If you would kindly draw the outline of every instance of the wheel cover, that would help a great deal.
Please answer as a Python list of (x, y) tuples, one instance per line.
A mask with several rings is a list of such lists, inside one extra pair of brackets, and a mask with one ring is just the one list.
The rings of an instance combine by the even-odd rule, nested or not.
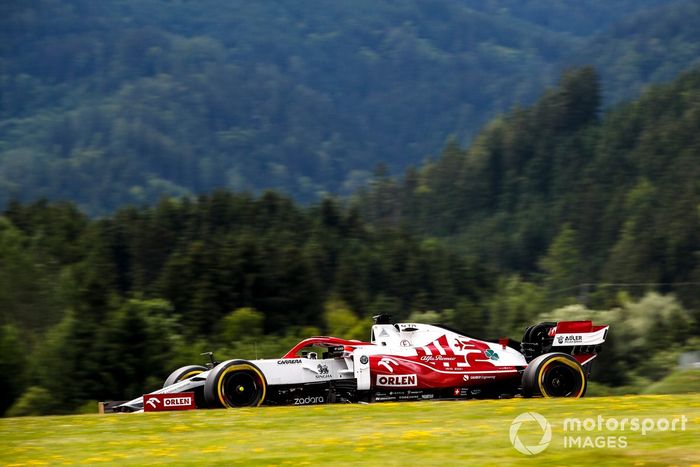
[(221, 375), (217, 387), (218, 396), (221, 403), (227, 408), (257, 406), (261, 405), (265, 397), (266, 391), (266, 387), (263, 376), (256, 368), (246, 365), (231, 365)]
[(555, 357), (548, 361), (541, 367), (538, 378), (539, 385), (541, 393), (544, 397), (572, 397), (577, 398), (581, 397), (585, 389), (585, 376), (580, 366), (568, 359), (563, 357)]

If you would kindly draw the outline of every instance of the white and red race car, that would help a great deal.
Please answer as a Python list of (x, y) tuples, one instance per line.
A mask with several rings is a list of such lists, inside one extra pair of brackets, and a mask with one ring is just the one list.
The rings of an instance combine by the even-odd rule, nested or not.
[[(163, 403), (163, 395), (170, 395), (170, 404), (176, 407), (180, 401), (199, 408), (239, 407), (268, 405), (303, 405), (339, 402), (361, 402), (439, 399), (496, 398), (518, 396), (581, 397), (585, 394), (591, 361), (595, 358), (608, 333), (608, 325), (593, 325), (591, 321), (571, 321), (539, 323), (527, 329), (521, 343), (505, 338), (492, 341), (472, 338), (445, 326), (413, 323), (391, 324), (388, 316), (379, 315), (372, 326), (370, 343), (324, 336), (305, 339), (279, 359), (213, 361), (208, 366), (192, 365), (179, 368), (168, 377), (162, 389), (130, 401), (114, 405), (110, 410), (130, 412), (144, 410), (144, 398), (149, 404)], [(188, 393), (191, 399), (180, 397), (181, 393)]]

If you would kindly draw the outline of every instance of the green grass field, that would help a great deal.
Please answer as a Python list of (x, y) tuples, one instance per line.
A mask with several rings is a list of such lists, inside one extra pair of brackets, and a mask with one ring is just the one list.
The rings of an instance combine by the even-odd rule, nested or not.
[[(576, 400), (517, 399), (493, 401), (459, 401), (334, 405), (157, 413), (36, 417), (0, 419), (0, 465), (133, 464), (137, 465), (171, 463), (183, 464), (334, 465), (454, 465), (467, 462), (474, 465), (648, 465), (700, 465), (700, 394), (689, 395), (598, 397)], [(676, 431), (655, 429), (643, 435), (640, 431), (610, 431), (604, 425), (602, 431), (564, 432), (564, 419), (572, 417), (597, 419), (600, 414), (605, 421), (614, 416), (619, 423), (624, 418), (652, 419), (686, 417), (685, 431), (677, 424)], [(548, 449), (530, 457), (515, 450), (509, 438), (511, 423), (518, 414), (531, 411), (542, 414), (551, 425), (552, 437)], [(564, 447), (565, 436), (590, 437), (592, 442), (612, 436), (617, 447)], [(517, 435), (525, 445), (538, 444), (542, 434), (538, 424), (524, 423)]]

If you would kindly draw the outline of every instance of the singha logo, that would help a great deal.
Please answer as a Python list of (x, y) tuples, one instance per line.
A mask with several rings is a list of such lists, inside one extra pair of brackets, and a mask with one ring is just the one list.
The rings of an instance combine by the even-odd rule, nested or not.
[(317, 367), (318, 373), (322, 375), (328, 374), (329, 372), (327, 365), (319, 364)]

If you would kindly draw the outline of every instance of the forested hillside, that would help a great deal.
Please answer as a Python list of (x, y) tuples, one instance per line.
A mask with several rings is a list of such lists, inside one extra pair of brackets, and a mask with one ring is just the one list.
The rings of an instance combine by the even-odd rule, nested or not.
[(647, 290), (675, 291), (688, 305), (699, 307), (700, 269), (700, 69), (684, 75), (672, 84), (652, 88), (639, 99), (601, 115), (601, 90), (598, 76), (591, 67), (570, 72), (534, 106), (517, 109), (488, 123), (466, 150), (450, 144), (439, 159), (417, 170), (408, 171), (401, 181), (377, 176), (371, 189), (358, 197), (357, 203), (366, 218), (380, 225), (407, 225), (412, 232), (441, 238), (481, 264), (503, 271), (518, 272), (534, 280), (543, 280), (553, 295), (598, 299), (598, 306), (605, 303), (623, 289), (637, 295)]
[(700, 346), (700, 152), (700, 70), (684, 75), (672, 84), (651, 89), (638, 99), (601, 115), (599, 78), (591, 67), (570, 72), (537, 103), (492, 120), (466, 150), (450, 144), (439, 159), (396, 180), (378, 172), (370, 188), (347, 203), (329, 198), (305, 207), (273, 191), (257, 196), (220, 191), (197, 197), (168, 198), (150, 207), (127, 207), (100, 219), (91, 218), (69, 203), (10, 203), (0, 218), (0, 384), (3, 388), (0, 410), (14, 415), (73, 411), (89, 400), (123, 398), (159, 387), (172, 368), (202, 361), (199, 353), (214, 349), (223, 358), (277, 357), (299, 338), (322, 333), (350, 338), (366, 338), (371, 314), (390, 313), (397, 319), (446, 323), (475, 336), (510, 336), (518, 340), (526, 326), (542, 320), (587, 318), (612, 325), (593, 380), (634, 392), (671, 372), (680, 353)]
[(648, 0), (605, 2), (597, 0), (499, 1), (481, 2), (422, 0), (399, 2), (368, 0), (344, 2), (105, 0), (33, 0), (0, 4), (0, 206), (11, 199), (32, 200), (42, 197), (71, 200), (90, 215), (107, 214), (126, 204), (154, 203), (161, 195), (199, 194), (221, 186), (235, 190), (279, 189), (302, 201), (317, 200), (322, 193), (351, 193), (369, 179), (380, 161), (394, 174), (439, 152), (450, 134), (464, 144), (492, 116), (517, 104), (530, 104), (569, 64), (594, 63), (601, 69), (608, 103), (634, 94), (646, 83), (670, 79), (698, 59), (700, 8), (696, 1)]

